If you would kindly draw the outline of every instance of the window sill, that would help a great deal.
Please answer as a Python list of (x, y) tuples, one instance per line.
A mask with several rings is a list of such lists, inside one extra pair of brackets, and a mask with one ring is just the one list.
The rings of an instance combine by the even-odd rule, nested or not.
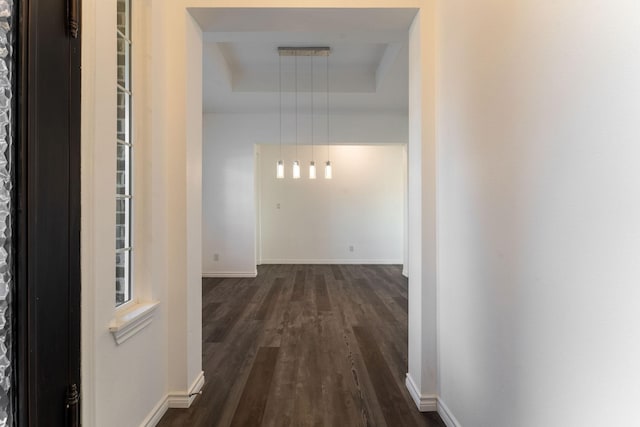
[(121, 344), (139, 332), (151, 323), (155, 310), (160, 303), (156, 301), (154, 302), (133, 304), (132, 306), (116, 316), (109, 326), (109, 330), (112, 334), (117, 345)]

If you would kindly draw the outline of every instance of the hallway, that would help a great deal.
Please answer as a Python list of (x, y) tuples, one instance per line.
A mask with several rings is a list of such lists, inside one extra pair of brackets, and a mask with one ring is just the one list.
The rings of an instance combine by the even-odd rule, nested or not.
[(258, 277), (254, 279), (203, 279), (203, 365), (206, 381), (201, 396), (197, 397), (190, 409), (169, 409), (158, 426), (296, 426), (309, 425), (340, 426), (445, 426), (436, 413), (421, 414), (417, 410), (404, 384), (407, 367), (407, 282), (398, 266), (346, 265), (263, 265), (258, 268)]

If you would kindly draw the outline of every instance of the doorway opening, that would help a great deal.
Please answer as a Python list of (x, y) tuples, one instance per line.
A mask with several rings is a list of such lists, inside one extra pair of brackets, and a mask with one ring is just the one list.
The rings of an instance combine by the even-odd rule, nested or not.
[[(433, 130), (427, 126), (433, 119), (432, 103), (433, 75), (421, 72), (432, 67), (433, 52), (431, 48), (434, 40), (431, 25), (433, 18), (433, 4), (425, 9), (400, 9), (400, 13), (410, 11), (411, 16), (401, 31), (406, 41), (408, 37), (409, 71), (408, 84), (415, 90), (409, 91), (408, 110), (404, 120), (409, 122), (408, 131), (408, 223), (408, 262), (409, 288), (413, 297), (409, 298), (408, 369), (407, 386), (415, 403), (423, 410), (435, 410), (435, 364), (431, 369), (425, 361), (432, 363), (437, 360), (435, 341), (435, 253), (435, 174), (425, 169), (426, 165), (433, 166), (435, 148)], [(243, 59), (242, 49), (236, 50), (237, 57), (227, 49), (243, 31), (256, 34), (249, 29), (253, 25), (258, 25), (260, 32), (274, 32), (270, 26), (294, 22), (297, 28), (313, 28), (283, 15), (282, 11), (323, 13), (338, 12), (342, 14), (337, 21), (350, 26), (367, 25), (366, 20), (354, 19), (350, 12), (357, 16), (365, 12), (377, 13), (399, 12), (391, 9), (231, 9), (197, 9), (190, 9), (197, 31), (188, 30), (187, 45), (200, 46), (204, 52), (208, 49), (207, 44), (212, 41), (221, 45), (213, 50), (213, 56), (225, 59), (236, 58), (241, 63)], [(251, 187), (255, 182), (250, 172), (245, 174), (247, 162), (251, 172), (254, 159), (253, 146), (257, 143), (264, 143), (265, 139), (240, 138), (239, 144), (228, 144), (230, 164), (236, 165), (225, 170), (218, 181), (233, 182), (234, 191), (223, 191), (223, 197), (231, 197), (242, 192), (241, 185), (248, 182)], [(264, 133), (277, 124), (277, 119), (263, 116), (258, 110), (269, 103), (269, 90), (263, 90), (253, 99), (253, 111), (204, 114), (204, 131), (206, 140), (208, 114), (217, 117), (212, 120), (244, 122), (246, 132)], [(207, 76), (202, 86), (224, 84), (231, 85), (226, 95), (240, 99), (247, 97), (243, 90), (251, 87), (251, 69), (235, 77), (236, 67), (226, 67), (219, 76)], [(243, 253), (250, 253), (252, 259), (247, 270), (244, 265), (227, 266), (226, 277), (243, 278), (256, 275), (255, 267), (258, 258), (255, 241), (255, 216), (251, 215), (252, 210), (246, 210), (249, 214), (251, 244)], [(259, 12), (272, 14), (269, 19), (250, 19), (245, 16), (234, 24), (233, 13)], [(231, 226), (241, 218), (233, 213), (242, 213), (236, 206), (235, 211), (221, 212), (230, 219)], [(228, 252), (214, 252), (213, 258), (219, 262), (227, 258)], [(205, 211), (203, 230), (206, 236), (208, 218)], [(208, 261), (205, 257), (207, 250), (203, 243), (203, 267)], [(205, 167), (203, 179), (207, 181), (206, 173), (217, 169)], [(216, 134), (224, 138), (224, 128), (218, 128)], [(219, 35), (212, 35), (216, 25), (220, 25)], [(250, 153), (250, 161), (242, 154), (245, 149)], [(337, 31), (330, 36), (341, 37), (345, 35)], [(431, 309), (427, 314), (423, 314), (425, 306)], [(227, 230), (232, 237), (240, 235)], [(216, 276), (211, 274), (204, 270), (204, 276)], [(188, 107), (191, 95), (186, 94)], [(235, 133), (228, 133), (228, 137), (233, 138)], [(276, 48), (281, 40), (273, 43)], [(429, 246), (423, 249), (425, 240)], [(354, 129), (357, 123), (351, 120)], [(420, 19), (427, 19), (422, 25)], [(275, 83), (278, 79), (269, 79)]]

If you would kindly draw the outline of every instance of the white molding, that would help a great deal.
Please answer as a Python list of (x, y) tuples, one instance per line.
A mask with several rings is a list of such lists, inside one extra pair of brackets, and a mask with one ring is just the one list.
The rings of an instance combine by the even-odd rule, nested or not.
[(140, 425), (140, 427), (155, 427), (159, 423), (161, 419), (164, 415), (169, 407), (168, 404), (168, 396), (165, 395), (156, 405), (143, 421)]
[(151, 323), (155, 309), (160, 305), (158, 301), (147, 303), (139, 303), (134, 305), (123, 313), (118, 315), (111, 323), (108, 330), (112, 333), (117, 345), (120, 345), (143, 329)]
[(461, 425), (441, 398), (438, 398), (437, 411), (443, 421), (447, 427), (461, 427)]
[(205, 381), (204, 373), (205, 372), (201, 371), (192, 384), (188, 391), (176, 392), (169, 393), (167, 396), (167, 403), (169, 408), (189, 408), (197, 395), (199, 394), (203, 386)]
[(438, 407), (438, 397), (435, 395), (422, 395), (419, 391), (415, 383), (409, 374), (407, 372), (405, 384), (408, 390), (417, 407), (420, 412), (427, 412), (436, 411)]
[(405, 384), (416, 406), (420, 412), (428, 412), (437, 411), (440, 416), (447, 427), (461, 427), (461, 424), (457, 420), (451, 411), (441, 398), (436, 395), (423, 395), (419, 392), (417, 387), (411, 376), (407, 372)]
[(155, 406), (139, 426), (142, 427), (155, 427), (169, 408), (181, 408), (185, 409), (190, 407), (197, 394), (199, 394), (204, 384), (205, 379), (203, 370), (201, 371), (196, 378), (187, 392), (176, 392), (165, 395)]
[(405, 278), (408, 278), (408, 270), (403, 267), (402, 274)]
[(401, 265), (403, 260), (392, 259), (394, 260), (384, 259), (264, 259), (260, 262), (263, 264), (343, 264), (347, 265), (358, 264), (385, 265)]
[(202, 275), (203, 278), (253, 278), (257, 277), (257, 271), (249, 272), (240, 272), (242, 271), (228, 272), (222, 271), (220, 272), (203, 272)]

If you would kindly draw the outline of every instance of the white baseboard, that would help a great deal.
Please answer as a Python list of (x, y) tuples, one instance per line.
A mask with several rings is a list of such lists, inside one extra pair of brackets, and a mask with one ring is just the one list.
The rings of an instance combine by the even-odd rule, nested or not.
[(166, 412), (169, 407), (168, 404), (167, 396), (164, 396), (153, 409), (147, 417), (143, 421), (140, 425), (140, 427), (155, 427), (160, 421), (163, 416)]
[(167, 398), (168, 408), (189, 408), (196, 396), (201, 390), (204, 384), (205, 379), (203, 371), (201, 371), (192, 384), (188, 391), (178, 392), (172, 392), (168, 394)]
[(406, 278), (408, 278), (408, 271), (403, 268), (402, 273), (402, 275)]
[(249, 272), (237, 272), (239, 271), (231, 272), (206, 272), (202, 273), (202, 278), (253, 278), (257, 277), (257, 271), (253, 270), (255, 271)]
[(421, 395), (415, 383), (409, 374), (407, 372), (405, 384), (408, 390), (417, 407), (420, 412), (426, 412), (437, 411), (438, 407), (438, 399), (436, 395)]
[(204, 372), (201, 371), (187, 392), (176, 392), (165, 395), (152, 410), (139, 426), (141, 427), (155, 427), (169, 408), (189, 408), (196, 396), (201, 390), (204, 384)]
[(402, 260), (378, 259), (263, 259), (260, 264), (341, 264), (350, 265), (354, 264), (387, 265), (395, 265), (402, 264)]
[(461, 427), (461, 424), (457, 420), (445, 403), (438, 397), (438, 407), (437, 411), (443, 421), (447, 427)]

